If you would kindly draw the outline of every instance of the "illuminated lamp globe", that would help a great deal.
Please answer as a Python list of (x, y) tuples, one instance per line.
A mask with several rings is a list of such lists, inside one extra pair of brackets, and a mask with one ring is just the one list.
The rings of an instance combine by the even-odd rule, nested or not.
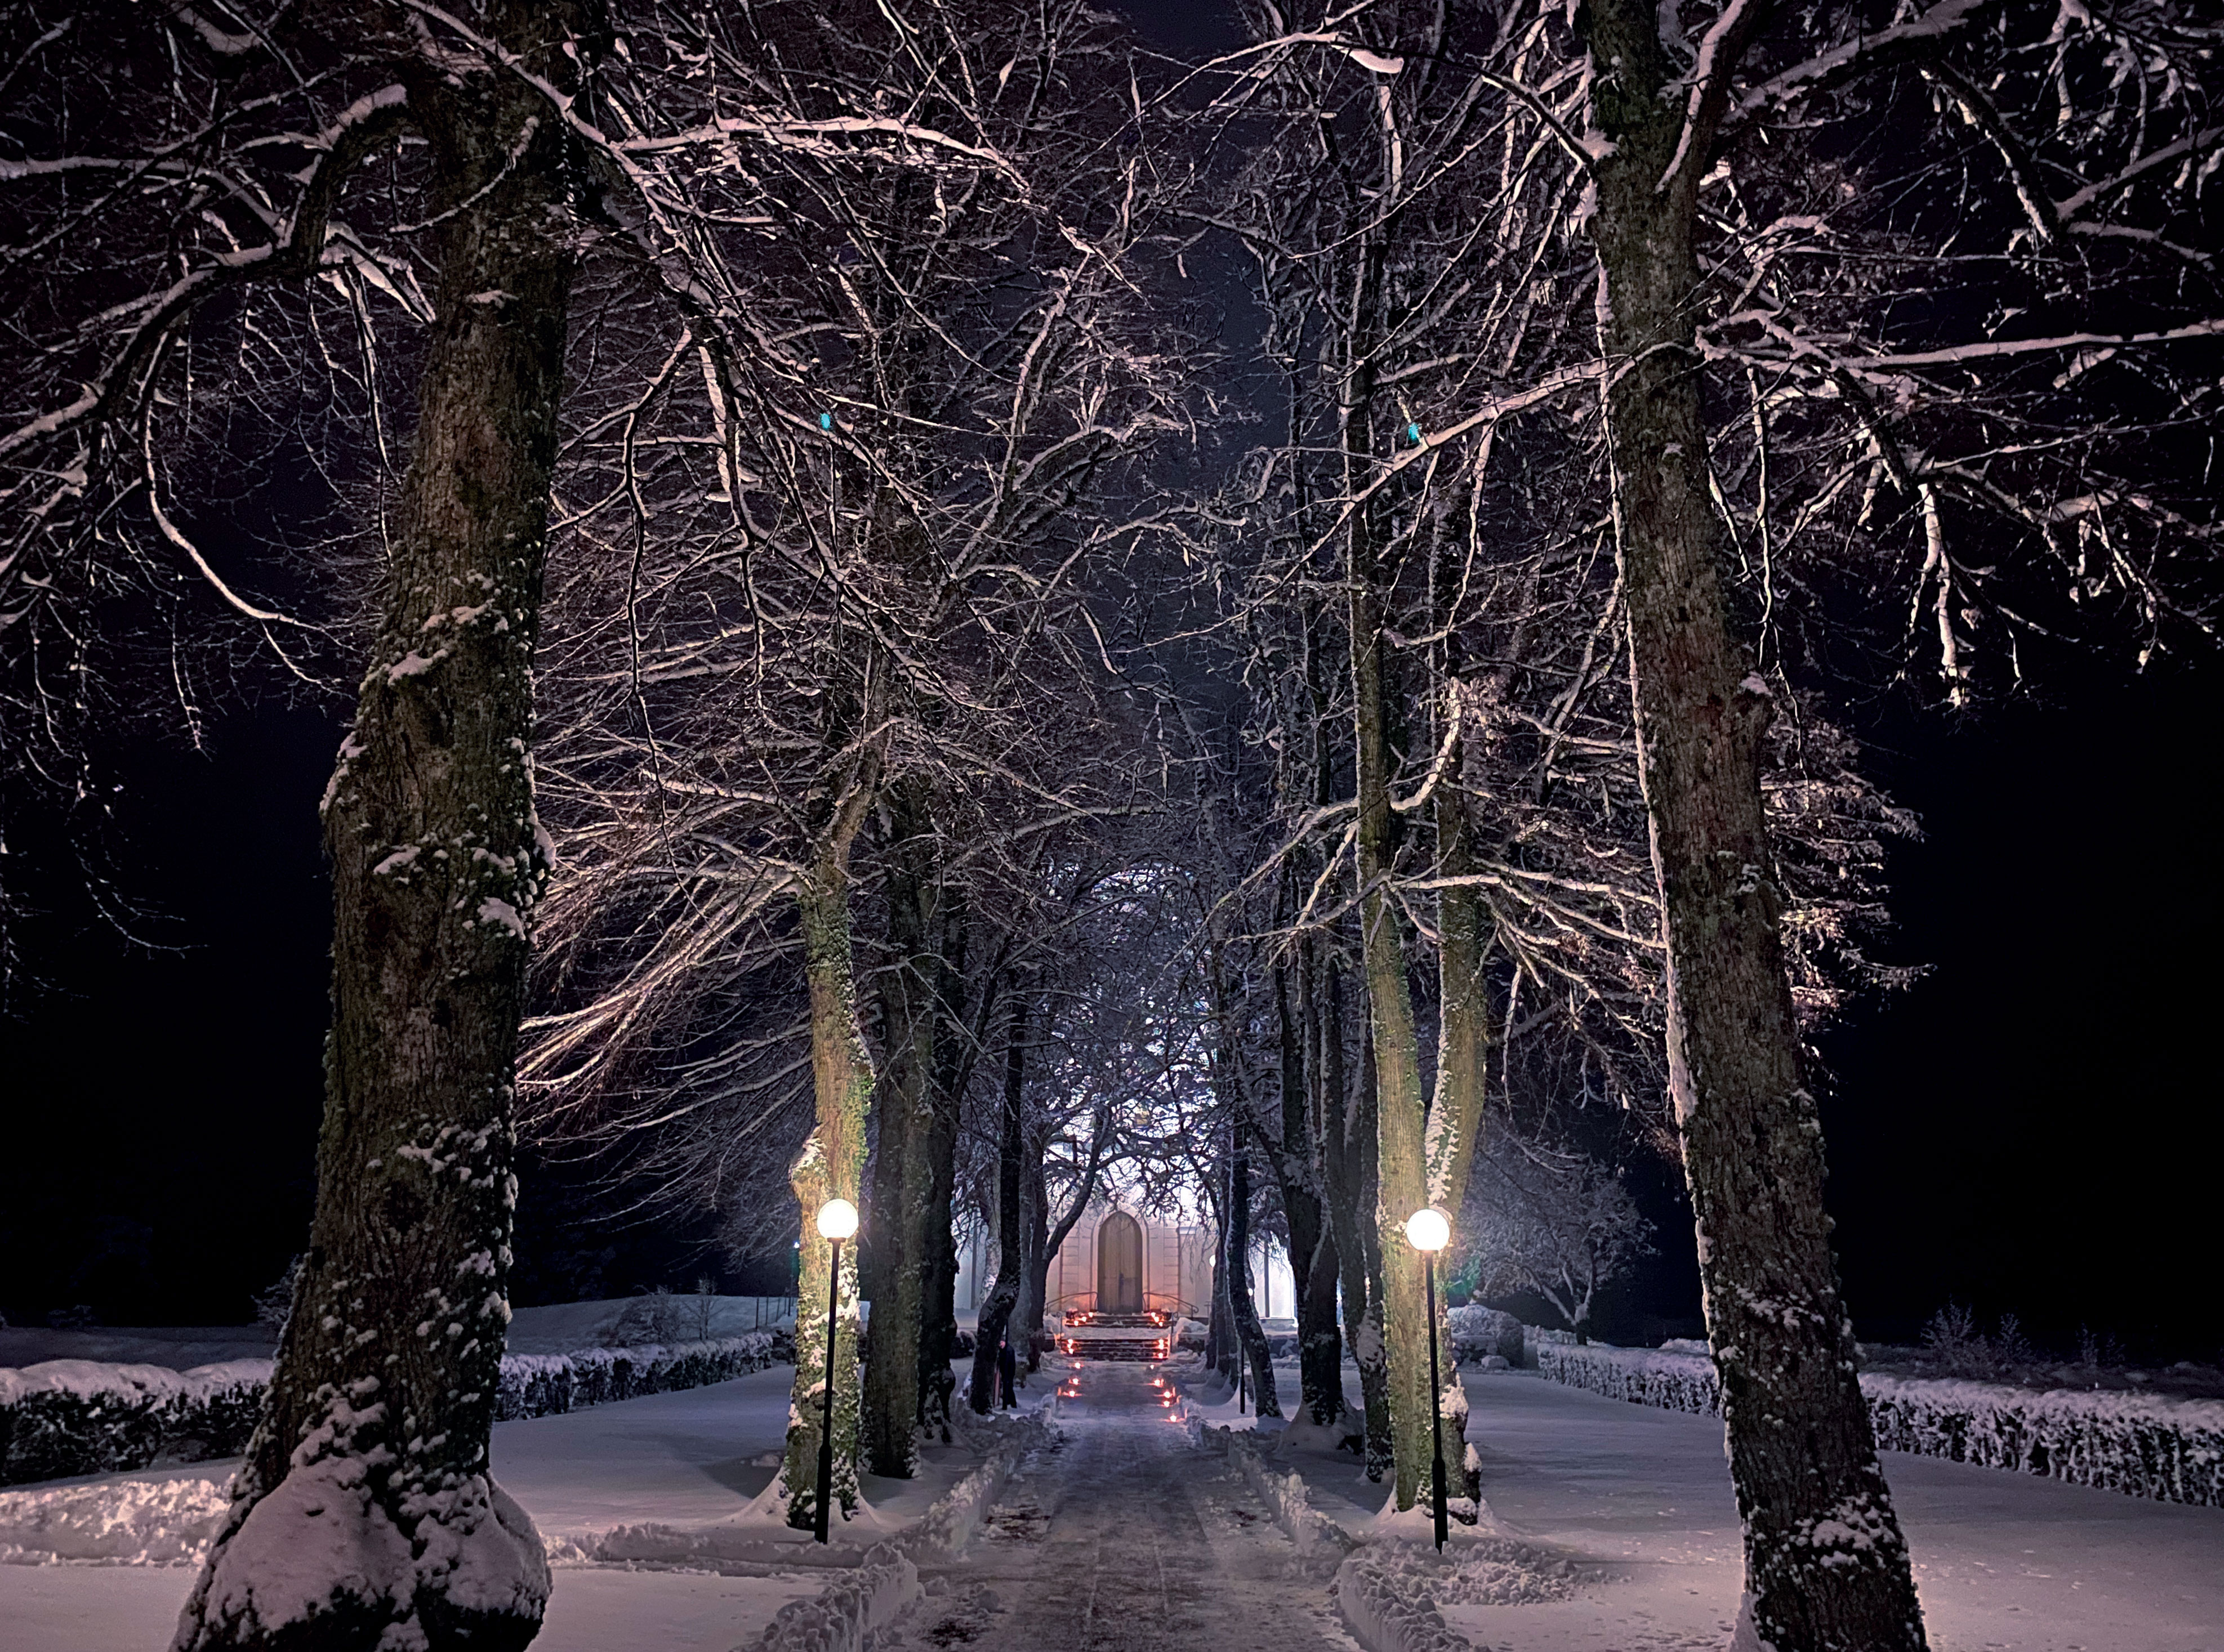
[(859, 1214), (854, 1204), (845, 1199), (835, 1198), (821, 1207), (816, 1220), (817, 1229), (823, 1238), (837, 1241), (849, 1239), (856, 1233), (859, 1224)]
[(1405, 1226), (1405, 1232), (1409, 1242), (1415, 1249), (1426, 1252), (1436, 1252), (1446, 1247), (1450, 1237), (1449, 1224), (1445, 1217), (1434, 1208), (1423, 1208), (1410, 1217)]

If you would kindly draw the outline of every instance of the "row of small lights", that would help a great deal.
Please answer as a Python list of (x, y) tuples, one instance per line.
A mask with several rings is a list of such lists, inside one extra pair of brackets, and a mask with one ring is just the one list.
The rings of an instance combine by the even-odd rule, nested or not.
[[(1091, 1311), (1073, 1310), (1065, 1315), (1065, 1323), (1070, 1327), (1094, 1326), (1100, 1322), (1101, 1315)], [(1162, 1311), (1152, 1310), (1140, 1316), (1147, 1319), (1154, 1327), (1164, 1328), (1171, 1323), (1170, 1317)]]

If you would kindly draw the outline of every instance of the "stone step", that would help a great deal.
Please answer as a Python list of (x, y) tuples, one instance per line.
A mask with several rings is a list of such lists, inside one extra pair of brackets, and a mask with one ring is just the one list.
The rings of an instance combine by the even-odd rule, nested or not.
[(1057, 1351), (1072, 1358), (1131, 1362), (1155, 1362), (1167, 1358), (1172, 1335), (1166, 1331), (1150, 1336), (1071, 1331), (1056, 1337)]

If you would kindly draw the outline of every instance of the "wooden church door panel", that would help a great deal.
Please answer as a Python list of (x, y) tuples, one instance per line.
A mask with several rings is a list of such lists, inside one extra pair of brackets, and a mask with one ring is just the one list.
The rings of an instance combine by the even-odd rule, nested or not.
[(1105, 1217), (1096, 1232), (1098, 1312), (1131, 1314), (1143, 1310), (1143, 1233), (1135, 1218), (1124, 1212), (1114, 1211)]

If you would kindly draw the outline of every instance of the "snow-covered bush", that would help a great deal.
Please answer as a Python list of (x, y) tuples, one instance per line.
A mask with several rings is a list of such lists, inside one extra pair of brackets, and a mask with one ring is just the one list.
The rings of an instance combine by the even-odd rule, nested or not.
[[(2030, 1473), (2161, 1500), (2224, 1507), (2224, 1403), (2074, 1390), (2035, 1390), (1972, 1381), (1911, 1379), (1866, 1372), (1861, 1378), (1879, 1447)], [(1719, 1410), (1717, 1379), (1710, 1360), (1688, 1353), (1545, 1344), (1538, 1347), (1539, 1369), (1552, 1379), (1614, 1398), (1694, 1413)]]
[(776, 1334), (759, 1331), (742, 1337), (661, 1345), (584, 1349), (558, 1355), (507, 1355), (502, 1360), (496, 1412), (498, 1421), (551, 1415), (593, 1405), (707, 1385), (765, 1368), (775, 1362)]
[[(258, 1417), (272, 1366), (269, 1360), (237, 1361), (177, 1371), (161, 1366), (60, 1359), (17, 1370), (0, 1368), (0, 1485), (237, 1455), (243, 1452)], [(588, 1349), (560, 1355), (508, 1355), (502, 1362), (496, 1416), (504, 1420), (560, 1413), (588, 1406), (724, 1381), (775, 1364), (774, 1334), (761, 1331), (742, 1337), (663, 1346)]]
[(1553, 1380), (1612, 1398), (1694, 1414), (1720, 1410), (1716, 1374), (1710, 1359), (1687, 1354), (1540, 1340), (1534, 1349), (1538, 1370)]
[(58, 1359), (19, 1370), (0, 1370), (0, 1485), (142, 1467), (162, 1459), (183, 1461), (236, 1454), (243, 1450), (257, 1417), (270, 1367), (268, 1361), (233, 1362), (179, 1371), (161, 1366)]
[(1524, 1327), (1512, 1314), (1479, 1305), (1464, 1305), (1447, 1310), (1453, 1357), (1461, 1363), (1474, 1363), (1494, 1354), (1503, 1358), (1513, 1366), (1523, 1364)]

